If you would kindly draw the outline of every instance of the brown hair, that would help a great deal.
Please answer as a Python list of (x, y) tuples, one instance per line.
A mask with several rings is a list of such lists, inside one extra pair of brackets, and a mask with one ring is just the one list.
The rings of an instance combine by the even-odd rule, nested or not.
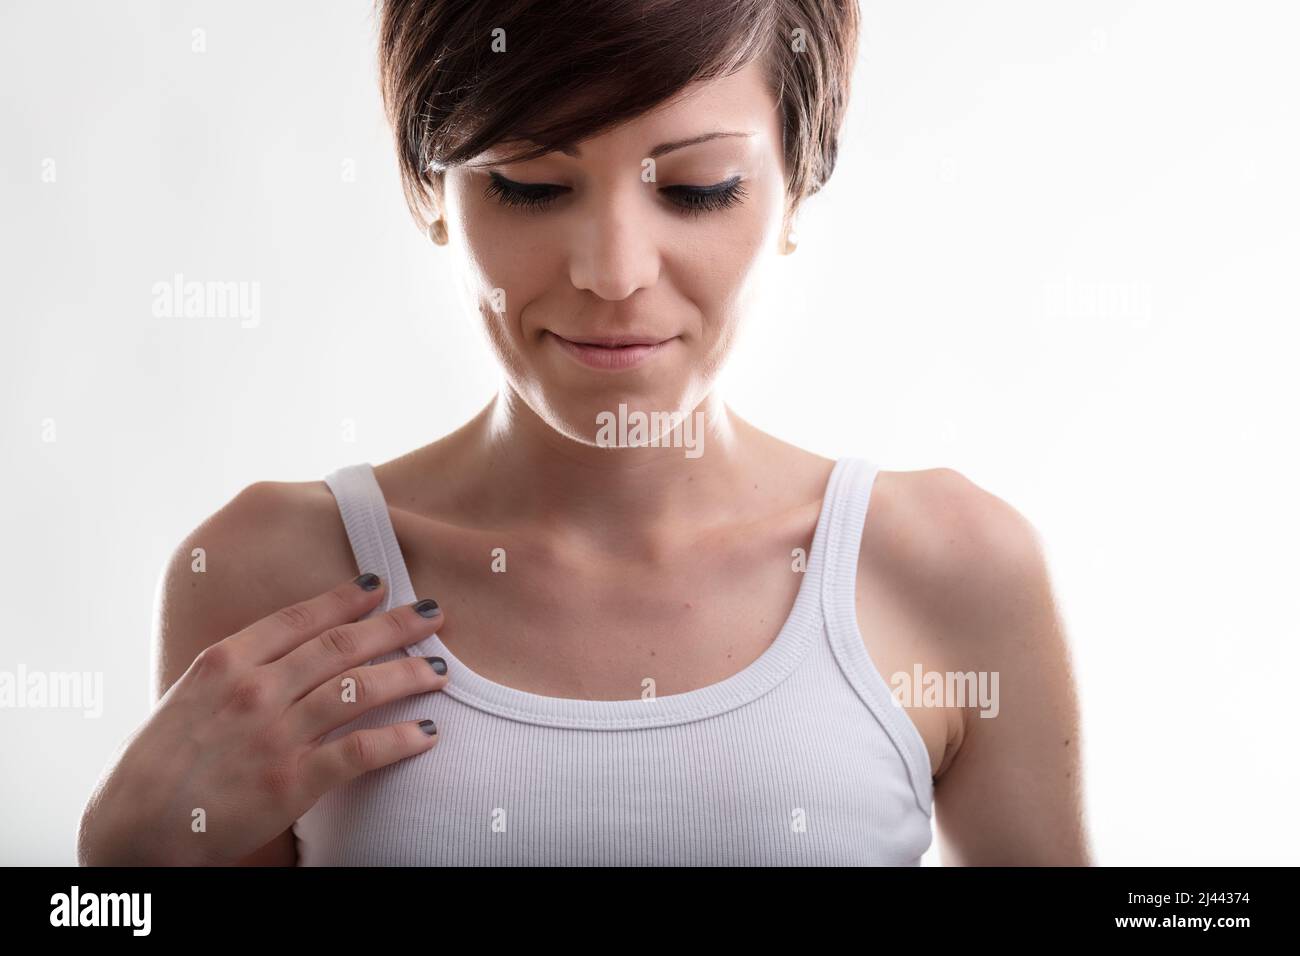
[[(437, 215), (432, 196), (441, 195), (443, 170), (470, 160), (498, 143), (529, 139), (538, 145), (513, 155), (516, 162), (580, 142), (663, 103), (692, 82), (726, 76), (761, 56), (782, 115), (788, 213), (825, 184), (834, 169), (857, 46), (858, 0), (379, 0), (379, 66), (384, 105), (395, 136), (404, 191), (412, 215), (424, 227)], [(503, 30), (507, 53), (492, 51), (497, 29)]]

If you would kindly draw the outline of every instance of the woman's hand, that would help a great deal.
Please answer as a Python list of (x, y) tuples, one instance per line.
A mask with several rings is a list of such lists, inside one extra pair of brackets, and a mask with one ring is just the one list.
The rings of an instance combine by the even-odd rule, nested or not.
[(159, 702), (153, 714), (122, 746), (96, 786), (82, 819), (77, 852), (82, 865), (233, 865), (289, 827), (327, 791), (366, 772), (433, 749), (439, 738), (431, 721), (412, 721), (356, 731), (324, 744), (321, 738), (370, 709), (409, 695), (441, 690), (449, 680), (425, 659), (411, 656), (366, 667), (367, 661), (430, 636), (444, 619), (432, 600), (405, 605), (363, 621), (357, 620), (379, 605), (386, 587), (375, 575), (362, 575), (315, 597), (280, 610), (204, 649)]

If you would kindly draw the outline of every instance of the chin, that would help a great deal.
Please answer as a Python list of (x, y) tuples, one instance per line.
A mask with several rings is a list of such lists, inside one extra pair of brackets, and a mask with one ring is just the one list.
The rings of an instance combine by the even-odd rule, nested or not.
[(649, 393), (626, 387), (621, 389), (609, 388), (579, 396), (569, 393), (560, 395), (548, 394), (543, 417), (554, 429), (572, 440), (594, 447), (626, 447), (651, 442), (673, 428), (671, 415), (684, 416), (692, 411), (694, 404), (686, 404), (681, 393)]

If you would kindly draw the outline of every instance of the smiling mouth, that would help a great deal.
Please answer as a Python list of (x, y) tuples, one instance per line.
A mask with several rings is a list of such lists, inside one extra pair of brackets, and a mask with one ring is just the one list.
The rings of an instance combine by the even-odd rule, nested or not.
[(612, 349), (642, 346), (658, 345), (670, 340), (656, 337), (644, 336), (630, 336), (599, 338), (593, 337), (573, 338), (556, 335), (560, 338), (573, 344)]
[(587, 367), (608, 370), (623, 370), (640, 366), (667, 348), (677, 337), (664, 338), (640, 335), (625, 335), (621, 336), (568, 338), (548, 330), (548, 335), (568, 354)]

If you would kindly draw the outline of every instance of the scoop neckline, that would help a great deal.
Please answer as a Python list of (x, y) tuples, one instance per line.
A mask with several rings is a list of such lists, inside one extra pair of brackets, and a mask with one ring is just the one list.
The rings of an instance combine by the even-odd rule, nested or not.
[[(823, 629), (820, 600), (826, 541), (846, 459), (837, 459), (828, 478), (807, 563), (792, 608), (771, 644), (753, 662), (721, 681), (676, 694), (647, 698), (608, 700), (544, 696), (495, 682), (470, 668), (435, 634), (403, 648), (409, 656), (440, 656), (447, 662), (449, 682), (438, 692), (476, 709), (517, 721), (550, 727), (591, 730), (632, 730), (692, 722), (724, 713), (759, 698), (790, 674)], [(399, 566), (388, 608), (416, 600), (399, 543), (395, 545)], [(390, 521), (386, 504), (380, 510), (381, 520)], [(375, 480), (375, 489), (382, 501), (382, 491)], [(374, 468), (367, 464), (372, 481)]]

